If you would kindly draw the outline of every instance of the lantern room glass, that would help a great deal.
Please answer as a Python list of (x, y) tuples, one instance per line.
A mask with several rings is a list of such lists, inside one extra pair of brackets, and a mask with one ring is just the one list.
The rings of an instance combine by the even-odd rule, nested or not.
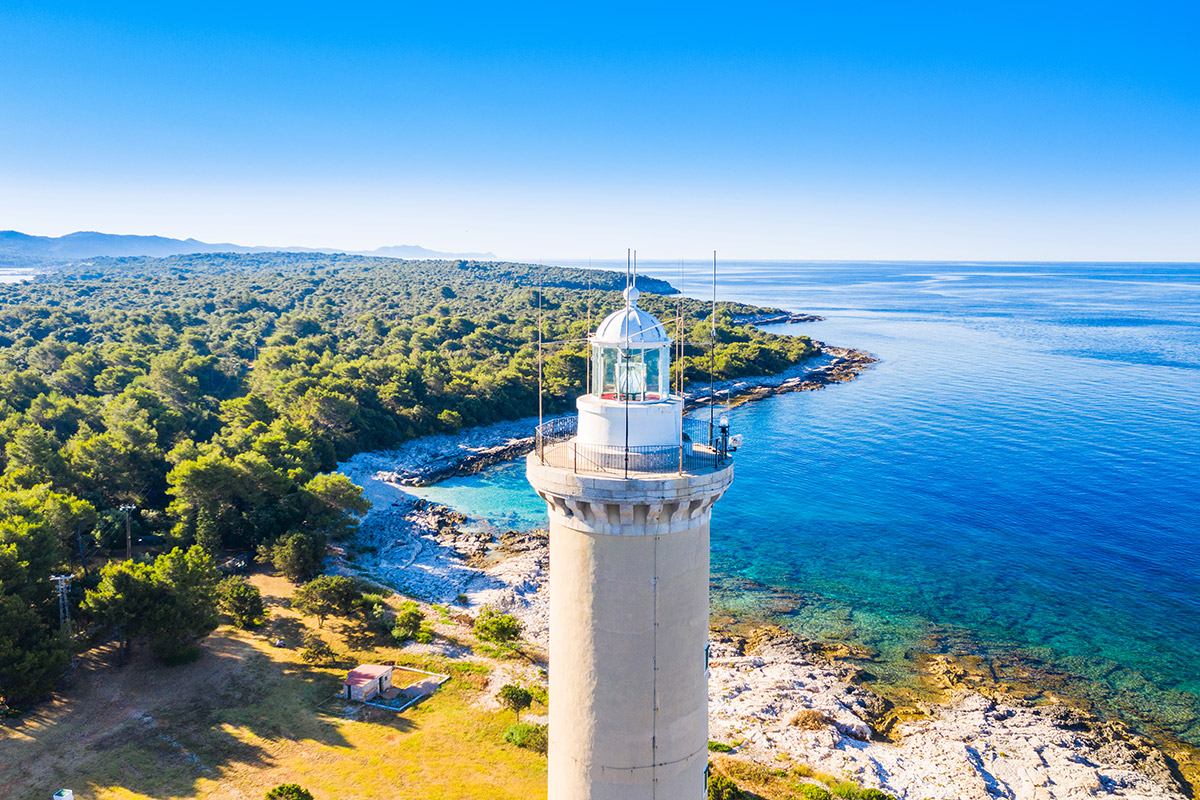
[(593, 344), (592, 349), (592, 393), (604, 399), (634, 402), (655, 402), (669, 398), (669, 346), (665, 345), (652, 348), (627, 348), (617, 345)]

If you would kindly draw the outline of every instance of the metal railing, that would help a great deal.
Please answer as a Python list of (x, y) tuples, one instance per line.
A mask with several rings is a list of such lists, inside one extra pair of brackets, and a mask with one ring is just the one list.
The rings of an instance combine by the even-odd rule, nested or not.
[(545, 422), (536, 429), (536, 450), (541, 464), (580, 473), (596, 473), (628, 477), (635, 474), (653, 474), (698, 472), (718, 469), (732, 459), (720, 430), (706, 420), (683, 418), (683, 440), (677, 445), (631, 446), (582, 444), (577, 441), (578, 417), (564, 417)]

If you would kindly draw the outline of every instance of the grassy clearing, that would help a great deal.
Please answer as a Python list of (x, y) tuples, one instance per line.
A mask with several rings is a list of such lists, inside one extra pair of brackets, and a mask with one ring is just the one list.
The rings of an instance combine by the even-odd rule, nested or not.
[[(240, 632), (224, 626), (205, 641), (200, 660), (180, 667), (161, 667), (140, 651), (124, 669), (115, 667), (115, 648), (101, 648), (89, 654), (62, 693), (29, 715), (0, 727), (0, 798), (42, 800), (61, 787), (73, 788), (78, 798), (231, 798), (257, 800), (272, 786), (289, 781), (305, 785), (318, 800), (406, 797), (439, 800), (545, 797), (545, 758), (502, 742), (512, 714), (482, 710), (477, 702), (487, 686), (487, 666), (431, 657), (408, 657), (395, 647), (383, 646), (361, 628), (330, 621), (320, 631), (280, 603), (294, 588), (281, 578), (254, 576), (272, 615), (260, 631)], [(370, 707), (347, 719), (347, 705), (333, 698), (349, 664), (361, 661), (390, 662), (453, 675), (441, 691), (400, 715)], [(300, 641), (314, 631), (346, 657), (336, 666), (313, 668), (299, 659)], [(270, 645), (281, 638), (285, 647)]]

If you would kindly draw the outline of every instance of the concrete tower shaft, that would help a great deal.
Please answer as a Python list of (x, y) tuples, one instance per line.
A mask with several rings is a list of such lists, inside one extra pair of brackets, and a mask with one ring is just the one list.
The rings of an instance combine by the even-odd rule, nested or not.
[(644, 473), (629, 478), (550, 465), (537, 451), (527, 458), (527, 477), (548, 506), (550, 521), (550, 694), (549, 797), (555, 800), (696, 800), (706, 797), (707, 741), (707, 668), (710, 510), (732, 482), (734, 468), (727, 462), (680, 473)]

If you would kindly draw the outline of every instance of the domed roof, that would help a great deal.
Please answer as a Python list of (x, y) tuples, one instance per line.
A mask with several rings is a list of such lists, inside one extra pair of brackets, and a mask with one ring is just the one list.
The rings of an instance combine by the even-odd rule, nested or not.
[(638, 308), (636, 302), (640, 293), (633, 285), (623, 290), (627, 306), (611, 314), (602, 321), (592, 338), (592, 342), (612, 344), (662, 344), (671, 342), (661, 322), (652, 315)]

